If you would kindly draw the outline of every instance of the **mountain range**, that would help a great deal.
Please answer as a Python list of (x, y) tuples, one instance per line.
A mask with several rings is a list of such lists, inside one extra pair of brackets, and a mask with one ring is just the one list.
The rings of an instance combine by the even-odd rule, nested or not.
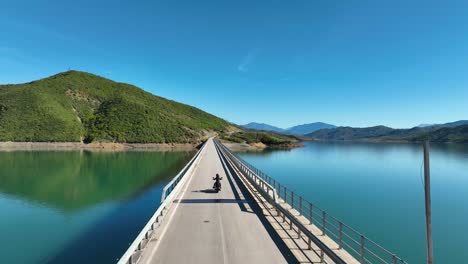
[(285, 129), (262, 123), (261, 123), (252, 122), (245, 125), (241, 125), (241, 127), (252, 130), (265, 131), (269, 131), (279, 133), (285, 133)]
[(295, 126), (285, 129), (262, 123), (251, 122), (251, 123), (241, 126), (247, 129), (263, 131), (269, 131), (279, 133), (295, 135), (301, 136), (317, 131), (321, 129), (331, 128), (335, 128), (336, 126), (329, 124), (321, 122), (317, 122)]
[(458, 121), (441, 124), (421, 124), (416, 127), (419, 127), (423, 128), (434, 127), (455, 127), (463, 125), (468, 125), (468, 120), (460, 120)]
[(418, 142), (427, 139), (433, 142), (443, 142), (468, 143), (468, 122), (463, 120), (444, 124), (425, 126), (423, 127), (419, 126), (409, 129), (395, 129), (384, 126), (378, 126), (362, 128), (344, 127), (339, 127), (331, 129), (323, 129), (306, 135), (304, 136), (315, 140), (332, 141), (389, 141), (412, 142)]
[(278, 133), (289, 134), (299, 136), (304, 139), (308, 139), (326, 141), (392, 141), (409, 142), (420, 141), (426, 139), (436, 142), (457, 142), (461, 143), (468, 142), (468, 120), (460, 120), (458, 121), (441, 124), (422, 124), (409, 129), (396, 129), (385, 126), (377, 126), (360, 128), (350, 127), (340, 127), (320, 122), (296, 126), (286, 129), (280, 128), (266, 124), (260, 123), (250, 123), (241, 127), (253, 130), (272, 131)]

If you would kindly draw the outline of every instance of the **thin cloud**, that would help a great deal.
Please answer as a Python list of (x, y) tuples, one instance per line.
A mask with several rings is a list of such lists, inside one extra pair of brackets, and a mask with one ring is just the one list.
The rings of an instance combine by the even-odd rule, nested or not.
[(238, 67), (237, 66), (238, 71), (243, 72), (247, 72), (249, 69), (250, 64), (254, 61), (257, 55), (258, 51), (258, 49), (251, 49), (242, 60)]

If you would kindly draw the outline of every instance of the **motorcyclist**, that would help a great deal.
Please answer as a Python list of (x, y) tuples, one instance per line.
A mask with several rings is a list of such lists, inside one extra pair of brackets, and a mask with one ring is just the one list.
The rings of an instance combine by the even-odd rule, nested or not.
[(221, 183), (220, 181), (222, 180), (222, 176), (221, 178), (217, 172), (216, 177), (215, 177), (212, 179), (216, 181), (215, 182), (213, 186), (213, 190), (214, 189), (216, 190), (218, 186), (219, 191), (220, 189), (221, 191)]

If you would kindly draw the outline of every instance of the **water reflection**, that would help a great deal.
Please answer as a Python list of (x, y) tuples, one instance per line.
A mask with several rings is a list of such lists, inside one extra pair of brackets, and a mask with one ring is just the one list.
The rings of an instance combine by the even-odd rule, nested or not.
[(103, 152), (71, 151), (64, 152), (56, 151), (16, 151), (12, 152), (0, 152), (0, 235), (0, 253), (5, 263), (70, 263), (84, 260), (88, 263), (113, 263), (123, 252), (158, 206), (162, 188), (166, 182), (178, 172), (193, 155), (193, 152)]
[(39, 203), (65, 211), (82, 209), (102, 202), (119, 200), (130, 196), (136, 192), (143, 191), (145, 186), (149, 186), (165, 180), (169, 175), (163, 173), (172, 167), (177, 167), (185, 160), (183, 156), (190, 156), (190, 153), (179, 153), (163, 152), (159, 153), (139, 152), (124, 152), (106, 153), (84, 152), (63, 152), (33, 151), (31, 152), (0, 152), (0, 192), (33, 202)]

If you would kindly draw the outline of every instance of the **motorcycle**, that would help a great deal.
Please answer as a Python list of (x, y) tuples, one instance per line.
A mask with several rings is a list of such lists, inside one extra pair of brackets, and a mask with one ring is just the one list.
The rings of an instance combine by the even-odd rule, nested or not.
[(213, 180), (215, 180), (213, 187), (214, 190), (217, 194), (221, 189), (221, 183), (222, 177), (219, 177), (218, 173), (216, 176), (216, 177), (213, 178)]

